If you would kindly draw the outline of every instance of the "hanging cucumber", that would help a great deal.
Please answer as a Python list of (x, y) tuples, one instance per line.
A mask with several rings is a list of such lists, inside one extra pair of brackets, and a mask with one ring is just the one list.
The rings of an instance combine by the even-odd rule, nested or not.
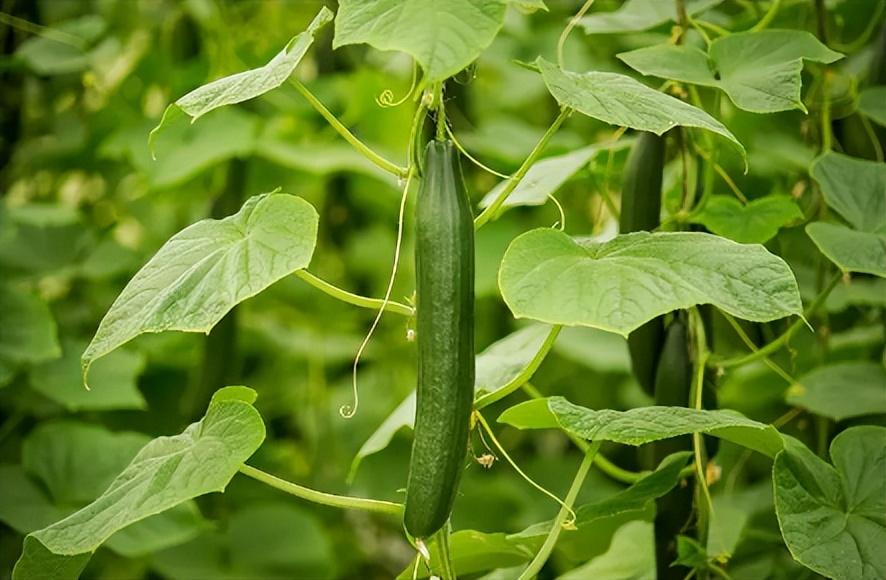
[[(623, 183), (620, 219), (620, 233), (654, 230), (660, 223), (662, 178), (665, 158), (665, 138), (648, 132), (641, 132), (632, 148), (626, 163)], [(661, 348), (664, 332), (663, 322), (660, 317), (650, 321), (632, 332), (628, 338), (628, 342), (633, 373), (640, 384), (648, 394), (653, 395), (657, 359)]]
[(415, 538), (427, 538), (440, 529), (449, 517), (466, 457), (474, 389), (474, 232), (473, 219), (457, 154), (450, 141), (431, 141), (426, 147), (421, 184), (416, 205), (416, 302), (418, 365), (417, 401), (412, 452), (407, 487), (404, 520), (406, 530)]

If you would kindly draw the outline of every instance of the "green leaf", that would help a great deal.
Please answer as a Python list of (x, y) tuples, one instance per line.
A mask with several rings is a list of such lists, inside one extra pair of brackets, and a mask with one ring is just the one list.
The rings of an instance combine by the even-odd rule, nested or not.
[(504, 300), (517, 318), (529, 318), (553, 324), (590, 326), (627, 336), (630, 332), (656, 316), (700, 304), (712, 304), (733, 315), (747, 320), (766, 321), (801, 313), (801, 303), (795, 279), (789, 267), (779, 258), (758, 245), (743, 245), (713, 235), (701, 233), (655, 233), (639, 232), (619, 236), (610, 242), (599, 243), (571, 237), (555, 229), (536, 229), (523, 234), (513, 241), (505, 254), (499, 274), (499, 283)]
[(839, 421), (853, 417), (875, 414), (886, 414), (886, 369), (880, 364), (865, 362), (846, 362), (819, 367), (798, 379), (798, 383), (791, 386), (786, 393), (786, 400), (788, 404), (805, 408), (814, 413)]
[(91, 410), (142, 409), (146, 408), (146, 403), (137, 386), (137, 379), (144, 369), (146, 362), (143, 354), (129, 350), (119, 350), (111, 353), (104, 359), (97, 362), (91, 373), (90, 386), (91, 390), (86, 390), (83, 384), (80, 363), (80, 355), (88, 345), (85, 341), (68, 341), (63, 344), (63, 357), (40, 364), (31, 370), (29, 377), (31, 387), (71, 411)]
[[(575, 511), (576, 517), (575, 523), (577, 530), (563, 532), (563, 540), (568, 541), (573, 532), (580, 533), (591, 527), (596, 526), (599, 520), (631, 512), (636, 518), (640, 518), (654, 505), (654, 501), (668, 493), (680, 481), (680, 473), (690, 456), (691, 452), (681, 452), (670, 455), (662, 460), (656, 470), (644, 476), (629, 487), (607, 498), (578, 507)], [(512, 536), (523, 538), (543, 537), (548, 534), (552, 521), (535, 524)]]
[(630, 374), (630, 356), (625, 338), (617, 334), (587, 327), (568, 327), (562, 329), (554, 346), (554, 350), (560, 355), (595, 371)]
[(204, 419), (189, 426), (180, 436), (156, 438), (146, 445), (123, 471), (95, 501), (61, 521), (28, 535), (25, 540), (23, 553), (13, 572), (13, 579), (44, 578), (75, 578), (86, 564), (91, 554), (115, 532), (150, 516), (167, 510), (203, 494), (222, 491), (243, 463), (259, 447), (265, 436), (264, 426), (258, 412), (250, 405), (235, 398), (222, 397), (211, 402)]
[(810, 174), (819, 184), (828, 206), (837, 212), (857, 231), (886, 234), (886, 164), (860, 159), (837, 153), (829, 152), (815, 160), (810, 169)]
[(865, 89), (859, 94), (858, 108), (860, 112), (875, 122), (882, 126), (886, 126), (886, 86), (878, 86)]
[(61, 356), (61, 349), (58, 342), (56, 324), (46, 303), (35, 295), (17, 288), (0, 284), (0, 310), (3, 314), (3, 320), (0, 326), (0, 358), (13, 363), (35, 363)]
[(732, 196), (724, 195), (714, 195), (709, 198), (700, 213), (693, 218), (693, 222), (701, 224), (714, 233), (731, 239), (740, 243), (765, 243), (775, 236), (780, 228), (792, 222), (803, 218), (803, 213), (790, 196), (772, 195), (753, 200), (744, 205)]
[(782, 448), (781, 436), (772, 427), (749, 419), (735, 412), (719, 410), (699, 410), (681, 407), (643, 407), (622, 411), (608, 409), (593, 410), (574, 405), (562, 397), (552, 397), (524, 402), (509, 408), (497, 420), (520, 429), (560, 428), (586, 440), (607, 441), (636, 446), (663, 439), (694, 433), (705, 433), (726, 439), (772, 457)]
[(391, 413), (363, 444), (360, 448), (352, 461), (348, 477), (349, 481), (353, 480), (361, 463), (364, 458), (383, 450), (389, 445), (394, 436), (400, 429), (413, 427), (416, 408), (416, 391), (413, 390)]
[(444, 80), (462, 70), (477, 58), (484, 49), (490, 45), (503, 24), (507, 3), (503, 0), (449, 0), (442, 2), (431, 0), (378, 0), (371, 2), (360, 0), (340, 0), (332, 48), (353, 44), (364, 43), (382, 51), (395, 50), (404, 52), (415, 58), (424, 70), (424, 81), (430, 83)]
[(713, 40), (707, 53), (693, 46), (668, 44), (653, 46), (619, 54), (620, 59), (642, 74), (722, 89), (739, 108), (756, 113), (769, 113), (793, 109), (807, 110), (801, 101), (801, 75), (804, 59), (824, 63), (832, 63), (844, 56), (829, 49), (808, 32), (795, 30), (764, 30), (755, 32), (736, 33)]
[(656, 576), (654, 556), (655, 550), (653, 524), (645, 521), (632, 521), (625, 524), (614, 533), (610, 546), (606, 552), (575, 568), (558, 577), (558, 580), (585, 580), (591, 578), (602, 578), (640, 580), (655, 580)]
[[(618, 9), (610, 12), (599, 12), (583, 17), (579, 22), (587, 34), (604, 33), (619, 33), (643, 31), (670, 22), (675, 22), (677, 17), (675, 5), (659, 0), (626, 0)], [(720, 4), (723, 0), (687, 0), (686, 5), (687, 13), (691, 16), (704, 11), (711, 7)]]
[(886, 429), (874, 425), (848, 428), (833, 440), (830, 447), (831, 465), (820, 459), (798, 441), (786, 438), (786, 447), (775, 459), (773, 470), (776, 512), (781, 530), (789, 550), (797, 561), (818, 573), (837, 580), (874, 580), (886, 577), (886, 497)]
[(860, 272), (886, 277), (886, 164), (858, 159), (837, 153), (828, 153), (815, 160), (809, 172), (820, 186), (826, 202), (849, 223), (850, 227), (826, 222), (815, 222), (806, 226), (806, 232), (821, 252), (845, 272)]
[[(526, 174), (506, 200), (502, 207), (529, 206), (542, 205), (547, 202), (549, 196), (553, 194), (577, 172), (588, 164), (592, 158), (604, 151), (617, 151), (629, 147), (632, 142), (630, 138), (586, 147), (562, 155), (545, 158), (532, 165)], [(492, 204), (510, 180), (504, 180), (483, 197), (479, 205), (484, 208)]]
[(143, 333), (170, 330), (207, 333), (235, 305), (257, 294), (275, 282), (309, 264), (315, 247), (319, 215), (307, 201), (289, 194), (265, 194), (250, 198), (237, 214), (220, 220), (203, 220), (186, 228), (171, 238), (133, 278), (110, 308), (82, 357), (82, 365), (84, 378), (94, 361)]
[(805, 231), (823, 254), (843, 271), (867, 273), (886, 278), (886, 234), (881, 234), (858, 231), (842, 225), (823, 222), (813, 222), (806, 226)]
[[(98, 39), (108, 26), (105, 20), (97, 14), (91, 14), (56, 24), (46, 32), (26, 39), (19, 45), (15, 53), (16, 58), (20, 59), (35, 73), (41, 75), (60, 75), (82, 71), (90, 66), (90, 56), (87, 52), (89, 45)], [(59, 33), (63, 33), (66, 41), (61, 41)]]
[[(524, 540), (516, 541), (503, 533), (488, 533), (472, 530), (459, 530), (450, 535), (450, 550), (452, 565), (457, 576), (467, 575), (495, 568), (514, 566), (529, 561), (540, 543), (534, 540), (528, 541)], [(397, 576), (397, 580), (408, 580), (413, 578), (413, 565), (411, 564)], [(425, 567), (420, 567), (418, 578), (426, 578), (430, 575)], [(432, 553), (432, 563), (437, 552), (436, 543), (430, 545)]]
[(660, 135), (676, 126), (696, 127), (717, 133), (730, 141), (745, 155), (744, 147), (725, 126), (702, 110), (647, 86), (628, 76), (615, 73), (594, 71), (581, 74), (562, 70), (558, 66), (539, 57), (536, 63), (550, 92), (561, 106), (570, 108), (609, 124), (647, 131)]
[(287, 80), (312, 44), (314, 39), (314, 33), (333, 19), (334, 15), (328, 8), (322, 7), (305, 31), (293, 37), (282, 50), (270, 61), (261, 67), (249, 70), (219, 79), (198, 88), (180, 98), (167, 108), (159, 124), (151, 132), (148, 142), (152, 143), (164, 126), (183, 114), (190, 116), (193, 122), (210, 111), (225, 106), (238, 103), (258, 97), (280, 86)]

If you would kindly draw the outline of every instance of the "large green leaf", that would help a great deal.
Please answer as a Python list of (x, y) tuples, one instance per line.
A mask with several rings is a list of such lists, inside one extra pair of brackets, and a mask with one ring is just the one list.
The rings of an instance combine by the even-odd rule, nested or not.
[(749, 419), (735, 412), (719, 410), (699, 410), (681, 407), (643, 407), (622, 411), (608, 409), (593, 410), (575, 405), (560, 396), (528, 401), (514, 406), (502, 413), (498, 420), (520, 429), (535, 429), (560, 428), (584, 439), (596, 441), (608, 441), (635, 446), (663, 439), (694, 433), (706, 433), (732, 441), (771, 457), (776, 455), (782, 448), (781, 435), (770, 426)]
[(707, 53), (693, 46), (666, 44), (649, 47), (619, 54), (619, 58), (642, 74), (722, 89), (739, 108), (756, 113), (769, 113), (792, 109), (806, 110), (801, 99), (801, 74), (804, 59), (824, 63), (830, 63), (842, 58), (841, 54), (829, 49), (808, 32), (795, 30), (765, 30), (732, 34), (713, 40)]
[(714, 195), (709, 198), (700, 213), (693, 217), (693, 221), (703, 225), (712, 232), (740, 243), (765, 243), (775, 236), (782, 226), (803, 218), (803, 213), (790, 196), (773, 195), (753, 200), (744, 205), (735, 198), (727, 195)]
[(286, 81), (313, 43), (315, 32), (333, 19), (333, 13), (327, 8), (323, 6), (305, 31), (293, 37), (282, 50), (270, 61), (261, 67), (225, 77), (202, 86), (181, 97), (166, 109), (160, 123), (151, 133), (150, 141), (153, 141), (162, 128), (184, 114), (195, 120), (209, 112), (217, 108), (246, 101), (262, 95), (280, 86)]
[(653, 89), (628, 76), (615, 73), (594, 71), (583, 73), (566, 71), (540, 57), (536, 62), (550, 92), (562, 107), (568, 107), (606, 123), (651, 132), (660, 135), (676, 126), (696, 127), (714, 132), (728, 139), (745, 155), (745, 150), (736, 138), (724, 125), (704, 111), (659, 91)]
[(250, 198), (237, 214), (221, 220), (203, 220), (186, 228), (171, 238), (131, 280), (107, 313), (82, 358), (84, 377), (94, 360), (108, 353), (142, 333), (175, 330), (190, 332), (208, 332), (235, 305), (257, 294), (275, 282), (310, 263), (316, 241), (318, 215), (312, 206), (301, 198), (285, 194), (265, 194)]
[(3, 320), (0, 324), (0, 358), (15, 363), (35, 363), (61, 356), (61, 349), (58, 342), (56, 324), (46, 303), (33, 294), (15, 287), (0, 284), (0, 310), (3, 314)]
[[(643, 31), (666, 23), (676, 21), (677, 17), (676, 5), (660, 0), (626, 0), (617, 10), (606, 12), (599, 12), (585, 16), (579, 22), (587, 34), (604, 33), (619, 33)], [(695, 15), (722, 2), (722, 0), (687, 0), (686, 8), (688, 15)]]
[[(606, 143), (592, 145), (561, 155), (546, 158), (533, 164), (523, 178), (505, 201), (502, 207), (527, 206), (541, 205), (578, 171), (589, 163), (592, 158), (604, 151), (616, 151), (629, 147), (632, 142), (629, 138)], [(504, 180), (483, 197), (479, 205), (484, 208), (492, 204), (510, 180)]]
[(809, 172), (819, 184), (828, 205), (847, 221), (850, 227), (826, 222), (813, 222), (806, 227), (807, 233), (823, 254), (845, 271), (869, 273), (886, 278), (886, 164), (859, 159), (836, 153), (828, 153), (816, 159)]
[(886, 126), (886, 86), (878, 86), (865, 89), (859, 95), (858, 107), (860, 112), (869, 118), (882, 126)]
[(160, 437), (148, 443), (100, 496), (87, 506), (64, 519), (27, 536), (24, 543), (24, 551), (13, 572), (13, 579), (21, 580), (53, 577), (58, 579), (76, 578), (94, 551), (115, 532), (150, 516), (173, 508), (195, 497), (208, 493), (222, 491), (246, 459), (258, 448), (265, 436), (264, 425), (258, 413), (252, 406), (256, 393), (243, 387), (229, 387), (216, 392), (203, 420), (189, 426), (182, 434), (172, 437)]
[(351, 44), (366, 43), (380, 50), (397, 50), (409, 54), (421, 64), (427, 82), (441, 81), (455, 74), (473, 62), (485, 48), (490, 45), (503, 24), (507, 4), (506, 0), (449, 0), (442, 2), (431, 0), (341, 0), (335, 24), (334, 48)]
[(535, 229), (513, 240), (505, 255), (498, 276), (503, 298), (515, 316), (554, 324), (590, 326), (625, 335), (655, 317), (674, 310), (701, 304), (712, 304), (733, 315), (747, 320), (766, 321), (801, 313), (801, 303), (795, 279), (789, 267), (779, 258), (758, 245), (743, 245), (713, 235), (701, 233), (630, 233), (604, 243), (589, 242), (553, 229)]
[(558, 580), (585, 580), (591, 578), (605, 578), (629, 580), (656, 580), (656, 576), (654, 555), (655, 551), (654, 531), (652, 523), (644, 521), (632, 521), (626, 523), (615, 532), (610, 545), (606, 552), (575, 568), (558, 577)]
[(90, 390), (86, 390), (83, 384), (80, 363), (80, 356), (88, 344), (84, 341), (66, 341), (63, 345), (63, 357), (37, 365), (29, 373), (30, 386), (71, 411), (126, 409), (145, 409), (146, 403), (137, 386), (138, 377), (144, 369), (146, 361), (144, 355), (134, 351), (123, 349), (111, 353), (105, 358), (98, 361), (91, 371)]
[(882, 364), (863, 362), (847, 362), (819, 367), (799, 378), (797, 384), (792, 385), (786, 393), (786, 400), (789, 404), (802, 407), (816, 414), (839, 421), (848, 418), (873, 414), (886, 414), (886, 371)]
[(824, 576), (838, 580), (876, 580), (886, 577), (886, 496), (886, 427), (862, 426), (848, 429), (837, 436), (831, 444), (830, 453), (833, 465), (826, 463), (798, 441), (787, 438), (785, 449), (776, 458), (773, 468), (776, 513), (787, 546), (796, 560)]

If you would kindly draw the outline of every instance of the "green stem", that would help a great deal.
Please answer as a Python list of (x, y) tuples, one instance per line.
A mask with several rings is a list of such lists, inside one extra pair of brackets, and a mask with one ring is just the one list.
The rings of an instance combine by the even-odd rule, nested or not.
[(403, 506), (399, 503), (337, 495), (321, 492), (284, 480), (245, 464), (239, 468), (240, 473), (289, 494), (319, 504), (344, 509), (353, 509), (398, 516), (402, 514)]
[(492, 392), (484, 394), (476, 399), (474, 403), (474, 409), (479, 410), (504, 398), (521, 387), (528, 382), (541, 364), (551, 349), (562, 327), (559, 325), (554, 325), (545, 339), (540, 348), (528, 365), (512, 380), (502, 387)]
[(753, 32), (757, 32), (762, 30), (769, 26), (777, 14), (780, 8), (781, 0), (773, 0), (769, 8), (762, 18), (748, 31)]
[(518, 580), (529, 580), (536, 577), (548, 559), (555, 546), (564, 523), (569, 515), (572, 507), (583, 484), (589, 470), (601, 445), (600, 440), (592, 443), (585, 454), (565, 499), (564, 504), (559, 511), (545, 540), (539, 551), (519, 577)]
[(781, 335), (766, 345), (744, 356), (727, 359), (710, 359), (710, 365), (719, 368), (727, 368), (738, 367), (766, 357), (775, 352), (787, 344), (793, 334), (801, 327), (807, 324), (806, 320), (811, 317), (826, 300), (829, 295), (842, 278), (842, 273), (838, 272), (805, 311), (803, 317), (797, 320)]
[(298, 80), (290, 78), (289, 83), (300, 92), (305, 98), (344, 139), (376, 166), (400, 178), (405, 178), (407, 174), (407, 169), (399, 166), (382, 157), (361, 141), (346, 127)]
[(413, 316), (415, 312), (413, 308), (407, 305), (393, 301), (389, 301), (386, 303), (381, 299), (367, 297), (355, 294), (339, 288), (309, 272), (303, 269), (295, 272), (295, 275), (312, 286), (334, 298), (353, 305), (369, 309), (377, 310), (383, 306), (385, 310), (398, 314), (409, 317)]
[(536, 145), (493, 202), (480, 213), (474, 220), (475, 229), (478, 229), (495, 217), (497, 213), (508, 197), (512, 193), (542, 152), (550, 140), (565, 120), (570, 116), (572, 109), (564, 106), (552, 124), (542, 136)]
[[(625, 469), (615, 464), (600, 452), (594, 465), (602, 472), (606, 475), (615, 480), (629, 485), (635, 483), (644, 477), (649, 472), (636, 472)], [(587, 453), (590, 449), (591, 445), (585, 440), (570, 432), (564, 431), (567, 436), (582, 452)], [(521, 387), (531, 398), (538, 399), (545, 397), (531, 383), (527, 382)]]
[(66, 32), (34, 23), (5, 12), (0, 12), (0, 23), (22, 31), (64, 44), (71, 46), (79, 50), (85, 50), (87, 45), (83, 38)]
[[(704, 445), (701, 433), (695, 432), (693, 436), (693, 445), (696, 487), (697, 537), (702, 546), (707, 545), (709, 525), (713, 509), (712, 501), (705, 473), (705, 460)], [(689, 402), (692, 408), (700, 411), (703, 407), (704, 376), (706, 365), (706, 360), (709, 354), (705, 333), (704, 324), (697, 309), (693, 308), (689, 313), (693, 331), (695, 358), (695, 374), (691, 387)]]
[(440, 565), (439, 572), (441, 580), (458, 580), (453, 569), (451, 558), (449, 536), (450, 532), (448, 523), (444, 527), (435, 534), (436, 538), (436, 543), (440, 557)]
[[(721, 313), (747, 347), (753, 351), (757, 349), (753, 342), (735, 318), (725, 312)], [(788, 373), (768, 357), (764, 357), (763, 360), (768, 367), (785, 380), (789, 384), (794, 384), (798, 382)]]
[(569, 35), (593, 4), (595, 0), (587, 0), (580, 9), (570, 20), (558, 39), (557, 46), (557, 60), (560, 68), (565, 68), (564, 61), (564, 51), (565, 43)]

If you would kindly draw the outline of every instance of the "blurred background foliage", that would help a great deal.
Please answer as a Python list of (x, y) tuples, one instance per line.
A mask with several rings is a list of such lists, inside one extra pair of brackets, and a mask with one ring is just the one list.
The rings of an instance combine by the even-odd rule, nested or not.
[[(0, 576), (7, 577), (21, 549), (22, 536), (94, 499), (148, 437), (176, 433), (202, 415), (213, 390), (230, 383), (255, 387), (269, 437), (250, 463), (283, 477), (321, 490), (401, 501), (409, 456), (410, 434), (404, 430), (382, 451), (365, 458), (350, 485), (349, 468), (360, 446), (415, 387), (414, 348), (406, 339), (409, 322), (386, 315), (360, 367), (361, 405), (356, 418), (343, 420), (337, 410), (349, 400), (352, 358), (374, 314), (332, 300), (293, 276), (236, 308), (209, 336), (175, 333), (144, 336), (95, 365), (90, 393), (82, 389), (78, 359), (104, 313), (130, 277), (172, 234), (198, 219), (231, 215), (250, 196), (277, 188), (306, 198), (321, 214), (319, 241), (309, 271), (345, 289), (369, 296), (382, 296), (392, 267), (399, 185), (352, 150), (291, 87), (285, 85), (267, 96), (219, 111), (160, 140), (153, 161), (146, 139), (167, 104), (202, 83), (267, 62), (294, 34), (304, 29), (322, 3), (296, 0), (2, 0), (0, 83), (0, 486)], [(414, 555), (397, 520), (306, 504), (244, 478), (235, 478), (226, 493), (203, 498), (158, 528), (112, 541), (96, 553), (84, 578), (389, 578), (403, 570)], [(503, 173), (514, 172), (558, 111), (538, 75), (513, 63), (553, 55), (563, 24), (580, 3), (549, 0), (547, 13), (509, 9), (504, 29), (482, 57), (447, 86), (447, 108), (455, 133), (472, 154)], [(331, 52), (331, 26), (325, 28), (295, 74), (360, 138), (402, 165), (415, 102), (384, 108), (376, 100), (387, 89), (397, 98), (408, 92), (414, 64), (404, 55), (351, 46)], [(749, 197), (789, 193), (807, 213), (815, 201), (805, 169), (815, 154), (816, 125), (799, 111), (764, 116), (742, 113), (724, 101), (724, 122), (749, 149), (751, 172), (743, 176), (740, 159), (722, 150), (722, 163)], [(563, 394), (584, 407), (621, 409), (649, 403), (630, 376), (626, 348), (620, 337), (585, 329), (566, 329), (533, 381), (540, 392)], [(741, 485), (743, 495), (732, 495), (720, 532), (737, 527), (733, 578), (797, 578), (798, 571), (781, 542), (770, 501), (768, 462), (724, 443), (718, 460), (727, 475), (737, 462), (744, 468), (714, 486)], [(557, 507), (500, 463), (489, 469), (468, 466), (453, 517), (454, 528), (510, 533), (554, 515)], [(869, 297), (835, 293), (828, 304), (831, 344), (826, 354), (810, 333), (800, 333), (779, 361), (796, 374), (820, 362), (878, 356), (884, 329), (870, 303)], [(523, 230), (559, 221), (555, 206), (517, 209), (477, 233), (478, 350), (519, 327), (497, 295), (496, 269), (508, 242)], [(625, 150), (597, 155), (558, 192), (571, 234), (612, 236)], [(562, 496), (581, 457), (558, 432), (526, 434), (504, 428), (500, 438), (535, 480)], [(785, 383), (761, 363), (732, 373), (723, 381), (719, 403), (765, 422), (786, 413)], [(640, 32), (587, 36), (578, 28), (565, 47), (568, 68), (627, 71), (614, 54), (668, 39), (670, 22)], [(851, 42), (871, 32), (871, 0), (830, 1), (832, 45), (851, 53), (831, 74), (841, 80), (871, 69), (872, 49)], [(785, 230), (769, 243), (796, 271), (805, 297), (815, 296), (819, 258), (800, 228)], [(611, 137), (614, 128), (574, 115), (545, 153), (561, 153)], [(756, 2), (728, 0), (706, 15), (712, 23), (739, 28), (752, 24), (762, 11)], [(785, 2), (776, 25), (812, 30), (815, 26), (810, 2)], [(853, 80), (828, 84), (835, 93), (835, 123), (853, 116)], [(499, 179), (464, 162), (474, 203), (495, 186)], [(583, 491), (584, 500), (614, 493), (621, 485), (594, 471)], [(402, 261), (392, 296), (407, 301), (413, 290), (411, 258)], [(730, 329), (714, 316), (717, 352), (743, 351)], [(637, 451), (626, 447), (603, 447), (619, 465), (638, 469)], [(668, 198), (679, 198), (680, 161), (674, 158), (669, 169)], [(820, 82), (805, 72), (806, 101), (813, 115)], [(556, 557), (581, 562), (607, 549), (589, 544), (580, 555), (561, 553)], [(757, 340), (778, 336), (783, 324), (754, 325)], [(809, 420), (801, 418), (786, 429), (808, 439)], [(613, 10), (620, 2), (599, 0), (593, 11)]]

